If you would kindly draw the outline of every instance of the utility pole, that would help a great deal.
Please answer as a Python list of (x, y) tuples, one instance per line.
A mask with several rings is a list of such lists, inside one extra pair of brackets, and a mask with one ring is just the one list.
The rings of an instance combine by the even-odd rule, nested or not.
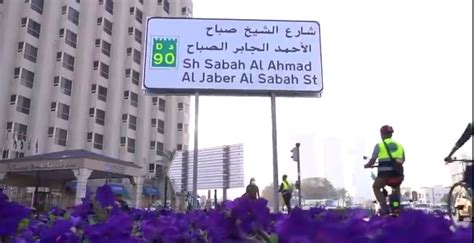
[(296, 143), (296, 146), (291, 150), (292, 154), (291, 158), (295, 161), (297, 162), (297, 173), (298, 177), (297, 182), (298, 188), (298, 205), (301, 209), (302, 207), (302, 199), (301, 188), (301, 184), (300, 165), (300, 153), (299, 146), (300, 148), (300, 143)]

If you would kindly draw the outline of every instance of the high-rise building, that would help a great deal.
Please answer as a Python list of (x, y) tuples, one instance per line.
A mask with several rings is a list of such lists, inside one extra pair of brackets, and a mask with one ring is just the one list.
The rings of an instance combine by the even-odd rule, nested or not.
[(165, 96), (145, 96), (141, 88), (145, 27), (147, 16), (171, 16), (190, 17), (192, 13), (192, 0), (0, 0), (0, 148), (2, 152), (0, 159), (12, 158), (64, 150), (83, 149), (126, 161), (131, 161), (148, 169), (147, 163), (159, 160), (165, 150), (188, 149), (189, 97)]

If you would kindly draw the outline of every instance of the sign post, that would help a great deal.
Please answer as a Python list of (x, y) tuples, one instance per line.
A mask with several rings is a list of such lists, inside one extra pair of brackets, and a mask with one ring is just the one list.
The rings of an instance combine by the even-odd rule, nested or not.
[(199, 153), (198, 148), (198, 133), (199, 103), (199, 94), (197, 91), (195, 94), (195, 123), (194, 134), (194, 138), (193, 167), (193, 187), (192, 185), (193, 193), (193, 209), (197, 209), (197, 189), (198, 169), (198, 157)]
[(167, 18), (153, 17), (147, 19), (145, 49), (143, 72), (143, 88), (147, 94), (162, 95), (195, 95), (196, 100), (195, 111), (195, 140), (193, 177), (193, 196), (197, 196), (198, 120), (198, 95), (271, 96), (274, 194), (275, 211), (279, 211), (278, 184), (278, 161), (275, 100), (277, 96), (296, 97), (320, 97), (323, 90), (322, 65), (319, 22), (313, 21), (255, 20), (231, 19)]

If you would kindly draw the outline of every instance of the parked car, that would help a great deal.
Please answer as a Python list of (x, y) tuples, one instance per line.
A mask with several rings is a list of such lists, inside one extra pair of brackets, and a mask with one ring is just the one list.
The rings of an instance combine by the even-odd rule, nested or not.
[(432, 211), (429, 204), (425, 203), (419, 203), (414, 205), (414, 209), (419, 210), (421, 210), (425, 212), (426, 213), (431, 213)]

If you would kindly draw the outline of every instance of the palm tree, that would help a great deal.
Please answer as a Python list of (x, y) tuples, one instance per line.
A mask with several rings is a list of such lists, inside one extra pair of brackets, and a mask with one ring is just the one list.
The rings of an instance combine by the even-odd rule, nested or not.
[(342, 207), (343, 206), (345, 206), (345, 201), (348, 195), (348, 193), (346, 189), (344, 188), (339, 188), (337, 189), (336, 190), (336, 196), (338, 200), (338, 206), (339, 204), (339, 200), (342, 199), (343, 203)]

